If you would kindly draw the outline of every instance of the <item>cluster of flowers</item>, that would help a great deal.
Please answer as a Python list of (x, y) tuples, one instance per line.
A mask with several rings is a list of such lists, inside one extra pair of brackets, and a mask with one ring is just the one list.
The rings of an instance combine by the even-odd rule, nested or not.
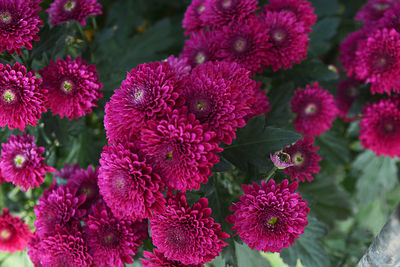
[(310, 2), (302, 0), (270, 0), (259, 13), (254, 12), (259, 9), (257, 0), (194, 0), (187, 10), (182, 25), (186, 29), (185, 34), (190, 35), (190, 39), (187, 40), (181, 56), (187, 59), (192, 67), (202, 64), (207, 61), (222, 60), (236, 63), (249, 70), (252, 74), (261, 72), (262, 67), (270, 67), (275, 71), (281, 68), (291, 68), (293, 63), (297, 63), (306, 58), (309, 42), (308, 34), (315, 23), (316, 17)]
[(362, 144), (365, 148), (373, 150), (377, 155), (400, 156), (400, 106), (396, 94), (400, 92), (400, 83), (398, 78), (400, 74), (400, 3), (395, 0), (370, 0), (356, 15), (355, 19), (363, 21), (364, 28), (350, 34), (340, 46), (340, 50), (341, 54), (340, 59), (350, 78), (342, 83), (342, 91), (346, 90), (349, 96), (348, 101), (352, 101), (358, 94), (356, 87), (363, 83), (371, 85), (370, 89), (372, 94), (389, 94), (388, 98), (381, 99), (375, 103), (369, 104), (363, 109), (363, 114), (360, 124), (360, 137)]
[[(43, 24), (39, 16), (41, 8), (39, 5), (43, 0), (0, 0), (0, 53), (7, 50), (12, 54), (14, 53), (21, 54), (21, 48), (32, 49), (32, 42), (41, 39), (38, 35), (39, 29)], [(55, 0), (47, 11), (49, 13), (51, 24), (55, 25), (73, 20), (85, 25), (86, 19), (89, 15), (96, 15), (102, 13), (100, 4), (95, 0)]]

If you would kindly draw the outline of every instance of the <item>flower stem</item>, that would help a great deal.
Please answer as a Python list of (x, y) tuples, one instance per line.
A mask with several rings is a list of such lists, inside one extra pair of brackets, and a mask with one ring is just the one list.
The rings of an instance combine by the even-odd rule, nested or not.
[(275, 166), (274, 166), (265, 177), (265, 181), (268, 182), (269, 180), (274, 174), (278, 168)]

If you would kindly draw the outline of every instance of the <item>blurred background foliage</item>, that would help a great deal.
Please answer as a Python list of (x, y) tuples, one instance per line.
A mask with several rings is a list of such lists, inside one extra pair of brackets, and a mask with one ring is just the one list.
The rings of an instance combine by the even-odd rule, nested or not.
[[(38, 144), (45, 147), (48, 164), (58, 169), (66, 163), (78, 162), (81, 168), (85, 168), (89, 165), (97, 166), (102, 148), (106, 143), (105, 132), (103, 127), (104, 105), (125, 77), (127, 72), (141, 63), (166, 59), (170, 54), (179, 55), (185, 40), (181, 26), (182, 17), (191, 0), (102, 0), (103, 15), (89, 18), (86, 26), (70, 23), (50, 27), (46, 10), (51, 2), (47, 0), (40, 4), (43, 8), (41, 14), (45, 26), (40, 31), (41, 40), (35, 43), (32, 51), (23, 50), (21, 56), (4, 53), (0, 55), (0, 62), (11, 64), (17, 61), (36, 71), (47, 65), (50, 61), (70, 54), (75, 57), (80, 55), (91, 64), (96, 64), (104, 87), (104, 97), (91, 115), (70, 121), (53, 116), (49, 113), (43, 115), (37, 128), (28, 127), (26, 131), (35, 136)], [(281, 255), (252, 251), (235, 236), (229, 239), (233, 246), (225, 248), (224, 253), (209, 265), (217, 267), (230, 266), (306, 266), (354, 266), (385, 222), (399, 200), (400, 188), (398, 181), (398, 160), (385, 157), (376, 157), (374, 153), (363, 149), (358, 138), (358, 121), (347, 123), (338, 118), (331, 129), (317, 138), (316, 143), (320, 148), (318, 152), (323, 159), (320, 172), (311, 183), (302, 183), (299, 190), (311, 208), (308, 225), (305, 232), (292, 247), (283, 250)], [(338, 45), (351, 32), (361, 26), (353, 18), (356, 12), (365, 2), (361, 0), (312, 0), (318, 20), (310, 36), (311, 42), (307, 59), (290, 70), (274, 72), (266, 70), (255, 78), (267, 89), (272, 109), (265, 120), (260, 117), (254, 119), (244, 128), (240, 130), (232, 148), (226, 147), (209, 183), (201, 187), (200, 191), (192, 192), (188, 197), (191, 202), (203, 196), (209, 197), (214, 219), (223, 225), (224, 232), (232, 233), (224, 219), (229, 213), (228, 207), (241, 192), (240, 183), (259, 182), (273, 166), (265, 156), (299, 139), (290, 120), (294, 118), (289, 109), (289, 102), (295, 89), (316, 81), (335, 95), (338, 83), (346, 76), (340, 70), (338, 59)], [(48, 187), (53, 178), (49, 175), (41, 187), (24, 193), (9, 184), (0, 186), (0, 207), (6, 207), (32, 225), (35, 218), (33, 208), (44, 189)], [(0, 266), (32, 266), (25, 253), (0, 254)], [(362, 106), (373, 97), (362, 93), (349, 111), (358, 117)], [(0, 128), (0, 142), (5, 142), (7, 137), (19, 131)], [(273, 177), (279, 181), (287, 177), (280, 171)], [(247, 145), (246, 140), (257, 140), (261, 145)], [(151, 250), (151, 241), (146, 241), (144, 247)], [(140, 261), (136, 260), (132, 266), (140, 266)], [(368, 88), (359, 88), (366, 92)]]

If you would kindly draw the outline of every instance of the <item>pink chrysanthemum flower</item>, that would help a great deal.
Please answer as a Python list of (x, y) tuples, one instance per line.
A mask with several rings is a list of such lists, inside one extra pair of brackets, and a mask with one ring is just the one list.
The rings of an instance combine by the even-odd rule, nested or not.
[(395, 29), (399, 34), (400, 32), (400, 3), (396, 1), (396, 4), (385, 12), (383, 18), (380, 19), (378, 23), (378, 27), (380, 28)]
[(34, 141), (34, 137), (33, 137), (26, 134), (17, 136), (13, 135), (7, 139), (7, 143), (3, 143), (0, 159), (0, 163), (1, 173), (5, 180), (12, 183), (17, 186), (21, 186), (24, 191), (28, 190), (30, 188), (38, 187), (43, 183), (46, 172), (54, 172), (55, 170), (51, 167), (47, 166), (42, 155), (44, 152), (44, 147), (37, 147)]
[(0, 115), (0, 127), (5, 127), (7, 124), (10, 129), (19, 128), (22, 132), (28, 124), (36, 127), (36, 125), (41, 116), (41, 112), (46, 112), (45, 103), (46, 100), (45, 95), (46, 91), (41, 89), (42, 80), (37, 78), (36, 77), (34, 71), (27, 72), (25, 67), (17, 63), (12, 67), (9, 65), (5, 65), (0, 64)]
[(360, 46), (356, 52), (355, 63), (356, 61), (355, 72), (357, 78), (363, 80), (367, 83), (371, 83), (371, 91), (373, 94), (378, 93), (383, 93), (400, 92), (400, 81), (398, 78), (400, 75), (400, 33), (396, 32), (396, 30), (380, 29), (358, 45)]
[(39, 200), (39, 204), (34, 207), (35, 214), (37, 219), (34, 223), (36, 228), (36, 233), (41, 237), (47, 234), (52, 234), (56, 231), (58, 227), (69, 230), (70, 229), (76, 229), (77, 225), (80, 226), (80, 219), (85, 215), (86, 211), (80, 207), (85, 202), (86, 196), (82, 195), (76, 196), (77, 190), (68, 185), (63, 185), (59, 187), (52, 187), (47, 190)]
[(253, 113), (252, 108), (255, 101), (255, 96), (254, 91), (257, 87), (257, 83), (248, 77), (249, 71), (239, 67), (236, 63), (220, 62), (209, 62), (193, 69), (183, 93), (189, 112), (195, 115), (197, 119), (205, 126), (207, 130), (216, 132), (218, 141), (222, 141), (227, 144), (231, 144), (233, 139), (236, 137), (235, 133), (237, 129), (245, 126), (247, 116)]
[(40, 242), (40, 261), (43, 267), (58, 266), (85, 267), (89, 267), (93, 266), (93, 260), (92, 256), (88, 252), (87, 245), (82, 236), (81, 232), (69, 233), (65, 231), (60, 231), (62, 232), (57, 232), (53, 235), (45, 236)]
[(108, 207), (110, 207), (114, 215), (120, 218), (125, 218), (133, 220), (151, 217), (153, 212), (162, 212), (165, 208), (165, 200), (162, 193), (164, 184), (159, 175), (153, 172), (152, 168), (138, 152), (133, 143), (115, 143), (104, 148), (100, 161), (101, 166), (99, 172), (99, 185), (101, 194)]
[(156, 62), (154, 63), (146, 63), (139, 65), (128, 73), (120, 88), (116, 90), (110, 101), (106, 105), (105, 110), (106, 114), (104, 120), (105, 129), (110, 142), (121, 140), (128, 138), (137, 139), (141, 130), (146, 124), (148, 120), (164, 118), (167, 113), (171, 112), (171, 110), (182, 105), (184, 100), (181, 98), (182, 86), (177, 75), (168, 63)]
[(215, 133), (210, 131), (206, 131), (193, 114), (186, 114), (185, 109), (179, 111), (175, 110), (168, 118), (160, 121), (149, 121), (147, 127), (143, 129), (140, 145), (144, 155), (156, 172), (160, 174), (163, 180), (168, 187), (178, 190), (186, 190), (199, 189), (201, 183), (207, 183), (209, 177), (212, 173), (210, 168), (219, 161), (219, 157), (215, 154), (222, 151), (215, 139)]
[(252, 249), (261, 250), (265, 252), (280, 252), (283, 247), (287, 248), (292, 245), (299, 236), (304, 233), (304, 227), (308, 224), (307, 217), (309, 210), (307, 206), (307, 202), (303, 200), (300, 194), (295, 192), (298, 186), (297, 181), (291, 184), (285, 179), (281, 184), (276, 185), (274, 180), (270, 180), (267, 185), (266, 181), (261, 181), (261, 186), (254, 182), (253, 185), (241, 185), (245, 194), (239, 197), (239, 202), (233, 204), (230, 208), (234, 213), (226, 218), (228, 222), (234, 224), (232, 230), (237, 232), (241, 239)]
[(29, 230), (29, 226), (22, 220), (18, 217), (15, 217), (9, 213), (7, 209), (3, 208), (3, 212), (0, 216), (0, 251), (6, 251), (12, 253), (16, 251), (23, 251), (27, 245), (27, 244), (32, 234), (33, 233)]
[(151, 221), (150, 225), (153, 244), (158, 247), (159, 252), (164, 254), (167, 259), (178, 261), (184, 264), (202, 264), (211, 261), (221, 252), (222, 248), (228, 244), (221, 240), (229, 237), (229, 235), (221, 231), (221, 226), (210, 217), (212, 211), (208, 206), (208, 202), (207, 198), (200, 198), (191, 208), (187, 202), (184, 194), (178, 192), (176, 196), (170, 194), (166, 211), (161, 214), (157, 214)]
[(84, 227), (89, 250), (94, 259), (94, 266), (103, 267), (113, 266), (118, 267), (123, 267), (125, 262), (129, 264), (133, 263), (133, 260), (130, 255), (135, 255), (139, 246), (142, 244), (143, 240), (148, 238), (147, 228), (148, 224), (146, 220), (139, 222), (135, 222), (128, 220), (121, 220), (114, 217), (110, 209), (103, 203), (97, 203), (92, 209), (92, 215), (89, 215), (85, 222), (86, 226)]
[(295, 93), (291, 101), (291, 111), (297, 115), (294, 121), (296, 131), (303, 133), (306, 135), (318, 136), (329, 129), (332, 125), (337, 113), (336, 103), (333, 96), (328, 91), (323, 89), (316, 81), (312, 86), (306, 84), (306, 89), (299, 88)]
[(77, 191), (77, 195), (85, 195), (86, 197), (85, 201), (81, 207), (82, 208), (89, 209), (92, 205), (94, 203), (100, 199), (99, 189), (98, 185), (98, 181), (99, 167), (95, 167), (94, 171), (92, 166), (88, 166), (87, 170), (79, 169), (74, 172), (68, 179), (68, 184)]
[(166, 62), (170, 65), (174, 72), (176, 72), (178, 76), (178, 79), (182, 79), (185, 78), (190, 75), (190, 74), (192, 67), (189, 65), (188, 60), (187, 58), (179, 57), (177, 58), (172, 55), (166, 59)]
[(79, 57), (74, 60), (68, 55), (65, 60), (58, 58), (56, 62), (51, 61), (49, 65), (39, 72), (43, 79), (43, 87), (48, 90), (48, 98), (47, 105), (51, 110), (54, 115), (58, 115), (62, 118), (65, 116), (71, 120), (74, 118), (78, 118), (92, 112), (93, 107), (97, 106), (96, 101), (102, 97), (102, 92), (100, 91), (103, 87), (99, 79), (95, 65), (90, 65)]
[(59, 177), (65, 180), (67, 180), (74, 174), (82, 169), (80, 168), (78, 163), (73, 163), (75, 164), (70, 165), (66, 163), (63, 168), (58, 171), (56, 171), (54, 177)]
[(170, 260), (165, 257), (163, 253), (162, 253), (157, 249), (153, 249), (153, 253), (146, 251), (144, 251), (144, 255), (145, 259), (142, 259), (142, 266), (145, 267), (202, 267), (205, 265), (201, 264), (192, 264), (186, 265), (178, 261)]
[(214, 61), (216, 58), (216, 52), (219, 46), (216, 39), (214, 31), (206, 30), (204, 32), (200, 31), (201, 32), (191, 33), (190, 38), (185, 41), (185, 45), (181, 54), (180, 57), (187, 59), (189, 64), (193, 67), (203, 64), (209, 61)]
[(288, 13), (284, 11), (277, 12), (265, 11), (262, 16), (265, 28), (268, 29), (269, 35), (269, 42), (271, 43), (271, 47), (266, 51), (267, 55), (267, 59), (266, 66), (271, 66), (274, 71), (276, 71), (280, 68), (286, 69), (291, 68), (293, 63), (299, 63), (306, 58), (309, 44), (309, 39), (306, 30), (306, 28), (302, 22), (297, 21), (296, 16), (292, 13)]
[(344, 69), (345, 70), (349, 72), (348, 76), (350, 76), (354, 75), (354, 71), (356, 66), (358, 62), (356, 60), (355, 62), (356, 52), (358, 49), (360, 42), (367, 38), (367, 37), (370, 32), (370, 31), (365, 29), (361, 29), (361, 30), (356, 31), (348, 35), (345, 39), (340, 45), (339, 49), (340, 53), (339, 59), (341, 62)]
[(350, 120), (352, 119), (347, 117), (347, 114), (351, 106), (355, 100), (359, 95), (359, 91), (358, 88), (361, 84), (361, 82), (353, 78), (349, 78), (339, 83), (337, 92), (336, 97), (336, 104), (338, 111), (338, 116), (342, 118), (346, 121)]
[(320, 148), (316, 146), (313, 146), (314, 138), (306, 136), (298, 141), (294, 144), (284, 148), (285, 152), (290, 155), (291, 160), (294, 165), (283, 170), (286, 174), (290, 175), (292, 180), (297, 180), (303, 182), (307, 181), (312, 182), (313, 178), (312, 174), (317, 174), (321, 167), (317, 164), (323, 159), (315, 152)]
[(301, 0), (269, 0), (269, 4), (265, 6), (265, 10), (274, 11), (278, 12), (283, 11), (290, 13), (294, 13), (296, 16), (298, 21), (303, 22), (305, 27), (306, 32), (311, 32), (311, 28), (315, 23), (318, 17), (314, 13), (314, 9), (311, 5), (311, 1)]
[(205, 3), (205, 8), (200, 17), (206, 26), (213, 28), (219, 28), (228, 25), (232, 23), (236, 23), (244, 20), (258, 8), (257, 3), (258, 5), (258, 0), (207, 0)]
[(258, 82), (256, 87), (254, 87), (253, 95), (254, 97), (254, 101), (250, 106), (250, 112), (245, 118), (246, 122), (247, 121), (256, 116), (263, 114), (266, 116), (266, 113), (271, 110), (271, 108), (269, 104), (269, 100), (264, 89), (261, 89), (261, 87), (262, 83)]
[(8, 49), (11, 54), (16, 53), (20, 55), (22, 46), (28, 49), (32, 49), (32, 41), (37, 41), (41, 38), (37, 34), (39, 31), (39, 27), (42, 27), (42, 22), (39, 17), (39, 12), (41, 9), (39, 5), (40, 1), (22, 0), (0, 0), (0, 53)]
[(364, 24), (368, 26), (373, 25), (380, 19), (384, 16), (385, 12), (390, 9), (396, 4), (397, 0), (369, 0), (365, 5), (365, 6), (358, 11), (355, 17), (356, 20), (360, 20), (364, 22)]
[(387, 99), (383, 99), (375, 103), (367, 105), (363, 110), (363, 116), (360, 122), (360, 139), (363, 146), (367, 149), (373, 150), (378, 156), (382, 155), (394, 157), (395, 156), (400, 156), (400, 102), (398, 98), (391, 98)]
[(184, 18), (182, 22), (182, 26), (185, 30), (185, 35), (191, 34), (191, 33), (200, 31), (204, 26), (204, 24), (200, 17), (200, 15), (205, 9), (205, 4), (206, 0), (193, 0), (191, 4), (188, 6), (184, 16)]
[(223, 61), (235, 62), (242, 67), (250, 71), (252, 74), (261, 72), (261, 67), (267, 60), (267, 56), (266, 51), (272, 46), (268, 39), (269, 37), (268, 31), (258, 17), (254, 15), (245, 20), (241, 23), (237, 23), (230, 26), (225, 26), (220, 30), (215, 30), (216, 39), (218, 44), (218, 49), (216, 53), (216, 59)]
[(86, 25), (86, 18), (90, 15), (98, 15), (102, 14), (102, 6), (95, 0), (55, 0), (50, 6), (47, 10), (50, 16), (50, 21), (52, 25), (55, 25), (70, 21), (71, 20), (77, 21), (83, 25)]

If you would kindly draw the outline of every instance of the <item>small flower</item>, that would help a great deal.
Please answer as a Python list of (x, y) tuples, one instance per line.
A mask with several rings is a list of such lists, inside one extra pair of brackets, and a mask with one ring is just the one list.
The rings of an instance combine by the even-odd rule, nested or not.
[(216, 52), (219, 45), (217, 42), (214, 31), (206, 30), (203, 32), (201, 31), (191, 34), (189, 39), (185, 40), (185, 45), (182, 54), (179, 56), (187, 59), (189, 64), (193, 67), (203, 64), (207, 62), (216, 60)]
[(158, 251), (163, 254), (168, 260), (177, 261), (189, 265), (203, 264), (212, 260), (221, 252), (222, 248), (228, 244), (221, 240), (229, 237), (229, 235), (221, 231), (221, 225), (215, 222), (211, 216), (211, 210), (208, 206), (208, 202), (207, 198), (200, 198), (191, 208), (187, 203), (185, 195), (178, 192), (176, 196), (170, 194), (167, 204), (166, 212), (158, 214), (152, 219), (150, 225), (153, 244), (158, 247)]
[(50, 16), (50, 21), (52, 25), (55, 25), (70, 21), (71, 20), (77, 21), (83, 25), (86, 25), (86, 18), (90, 15), (98, 15), (103, 14), (101, 10), (102, 6), (95, 0), (55, 0), (50, 6), (47, 10)]
[(66, 163), (63, 168), (58, 171), (56, 171), (54, 177), (59, 177), (65, 180), (67, 180), (74, 174), (80, 170), (82, 170), (79, 166), (79, 164), (75, 163), (71, 165), (70, 165)]
[(394, 6), (397, 2), (397, 0), (370, 0), (358, 11), (355, 17), (356, 20), (360, 20), (364, 22), (365, 25), (370, 26), (374, 26), (374, 22), (375, 23), (384, 16), (385, 13)]
[(264, 181), (261, 182), (261, 186), (254, 182), (253, 185), (241, 185), (245, 194), (239, 197), (239, 201), (233, 204), (229, 209), (235, 213), (225, 218), (228, 222), (234, 224), (232, 230), (237, 232), (241, 239), (252, 249), (261, 250), (265, 252), (281, 252), (281, 248), (286, 248), (292, 245), (299, 236), (304, 233), (304, 227), (308, 224), (307, 217), (309, 210), (306, 203), (299, 194), (295, 192), (298, 186), (297, 182), (291, 184), (286, 180), (276, 186), (275, 180), (270, 180), (268, 184)]
[(296, 131), (312, 136), (318, 136), (329, 129), (332, 125), (337, 113), (336, 103), (332, 95), (328, 91), (323, 89), (316, 81), (313, 85), (306, 85), (306, 89), (299, 88), (295, 93), (291, 101), (291, 111), (297, 114), (297, 116), (294, 121)]
[(295, 164), (296, 163), (292, 162), (290, 155), (282, 151), (279, 151), (269, 155), (271, 160), (274, 164), (276, 168), (280, 169), (284, 169), (288, 167), (294, 166)]
[(342, 64), (344, 69), (349, 72), (348, 76), (352, 76), (354, 75), (355, 67), (357, 66), (358, 62), (355, 60), (356, 56), (356, 51), (357, 51), (361, 41), (365, 40), (370, 32), (370, 31), (365, 29), (361, 29), (361, 30), (356, 31), (348, 35), (345, 40), (341, 43), (339, 49), (340, 53), (339, 60), (340, 60)]
[(347, 115), (348, 112), (353, 103), (359, 95), (359, 92), (358, 88), (361, 84), (361, 82), (353, 78), (349, 78), (345, 80), (344, 80), (340, 83), (339, 83), (337, 92), (336, 97), (336, 104), (338, 111), (338, 115), (346, 121), (352, 120), (352, 118), (348, 118)]
[(181, 57), (177, 58), (172, 55), (166, 59), (166, 61), (177, 74), (179, 79), (183, 79), (189, 76), (192, 68), (191, 67), (188, 62), (188, 59), (186, 58)]
[(13, 135), (7, 139), (7, 143), (3, 143), (0, 159), (1, 174), (7, 182), (11, 182), (16, 186), (21, 186), (24, 191), (28, 190), (30, 188), (39, 187), (44, 181), (44, 177), (47, 172), (53, 172), (56, 170), (46, 165), (45, 158), (41, 156), (44, 152), (44, 147), (37, 147), (34, 141), (34, 137), (33, 137), (26, 134), (17, 136)]
[(14, 216), (10, 214), (6, 208), (4, 208), (3, 212), (0, 216), (0, 251), (4, 251), (12, 253), (16, 251), (23, 251), (27, 245), (29, 240), (33, 233), (29, 230), (29, 226), (22, 220), (18, 217), (14, 217)]
[(199, 264), (190, 264), (188, 265), (180, 263), (182, 262), (167, 259), (158, 249), (153, 249), (153, 253), (146, 251), (144, 251), (144, 255), (145, 259), (142, 259), (142, 263), (143, 267), (202, 267), (205, 265)]
[(61, 118), (66, 117), (71, 120), (85, 115), (91, 113), (93, 107), (97, 106), (96, 101), (102, 97), (102, 92), (100, 91), (103, 87), (99, 79), (95, 65), (90, 65), (79, 57), (74, 60), (73, 61), (69, 55), (65, 60), (58, 58), (56, 62), (50, 61), (49, 65), (39, 72), (43, 79), (43, 87), (48, 90), (48, 98), (47, 105), (51, 110), (54, 115), (58, 114)]
[(204, 26), (204, 24), (200, 17), (200, 15), (205, 9), (205, 4), (206, 0), (193, 0), (191, 4), (188, 7), (185, 13), (184, 18), (182, 22), (182, 26), (185, 30), (186, 28), (185, 35), (191, 34), (191, 33), (200, 31)]
[(93, 204), (97, 202), (100, 198), (98, 183), (99, 167), (95, 167), (94, 171), (92, 166), (88, 166), (87, 170), (82, 169), (78, 169), (70, 176), (68, 180), (68, 184), (77, 191), (77, 195), (86, 195), (85, 201), (81, 207), (82, 208), (89, 209)]

